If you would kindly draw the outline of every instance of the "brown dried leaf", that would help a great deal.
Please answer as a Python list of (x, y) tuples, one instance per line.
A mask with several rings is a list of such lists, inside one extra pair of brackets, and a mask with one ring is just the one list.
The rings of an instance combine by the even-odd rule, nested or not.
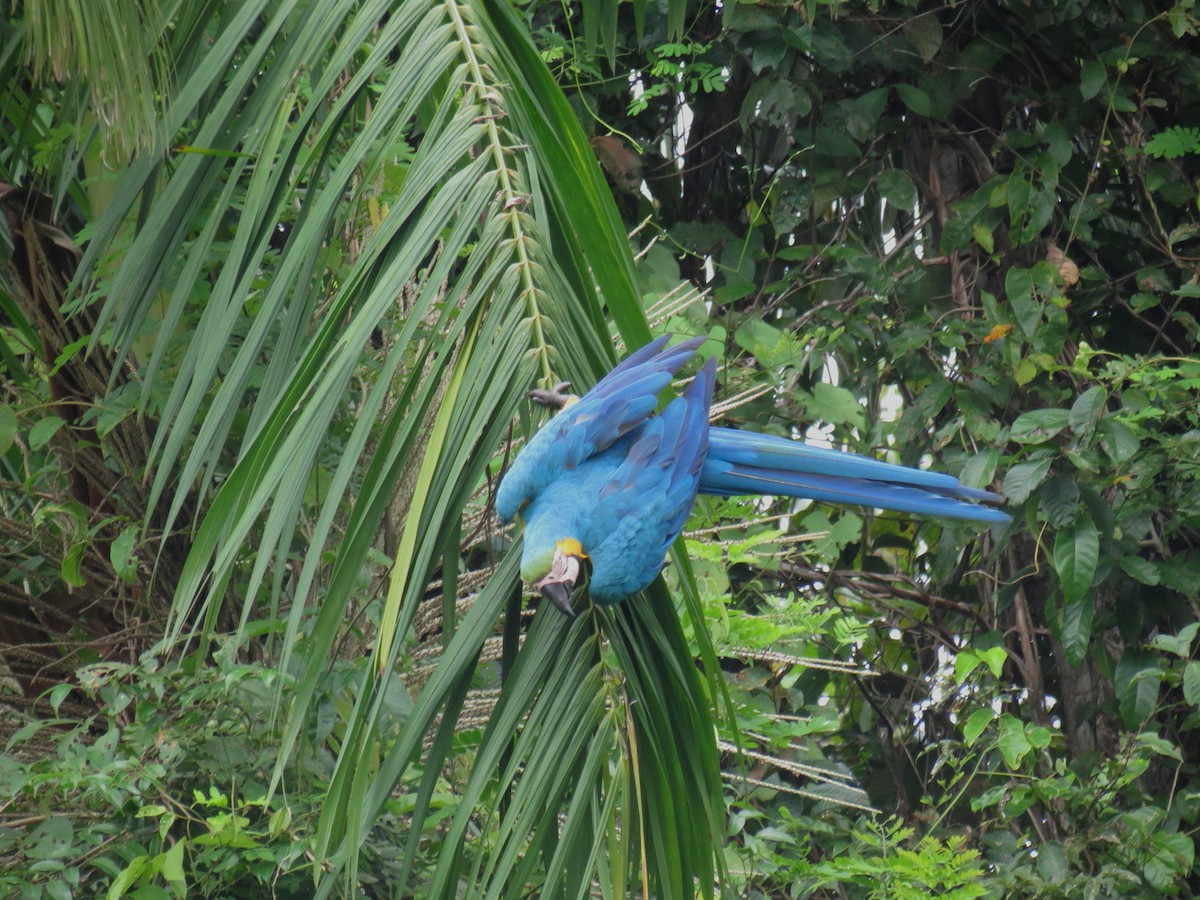
[(1066, 256), (1062, 249), (1052, 242), (1047, 245), (1046, 261), (1056, 265), (1065, 287), (1069, 288), (1080, 281), (1080, 272), (1076, 263)]
[(591, 142), (593, 149), (603, 168), (608, 175), (616, 189), (626, 194), (635, 195), (639, 193), (642, 180), (642, 166), (640, 157), (620, 138), (614, 135), (592, 137)]

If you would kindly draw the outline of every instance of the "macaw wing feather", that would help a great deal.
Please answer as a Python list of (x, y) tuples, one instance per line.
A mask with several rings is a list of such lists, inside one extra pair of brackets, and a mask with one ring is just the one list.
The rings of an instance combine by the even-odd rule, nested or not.
[(660, 571), (667, 551), (682, 530), (700, 484), (700, 476), (708, 446), (708, 417), (715, 377), (715, 361), (710, 359), (682, 395), (671, 402), (660, 414), (646, 421), (631, 437), (627, 450), (620, 444), (608, 452), (624, 452), (624, 458), (613, 471), (597, 497), (595, 509), (587, 519), (593, 528), (588, 540), (594, 568), (590, 589), (593, 598), (602, 603), (616, 601), (647, 586)]
[(611, 371), (579, 400), (566, 406), (533, 436), (504, 478), (497, 496), (497, 511), (503, 520), (510, 521), (523, 505), (535, 497), (556, 478), (602, 452), (650, 418), (657, 407), (659, 395), (704, 339), (695, 338), (664, 349), (669, 336), (664, 336), (638, 350)]
[(571, 447), (567, 454), (567, 465), (576, 465), (584, 459), (611, 446), (614, 442), (647, 419), (656, 409), (659, 395), (693, 354), (704, 338), (694, 338), (673, 347), (663, 349), (668, 337), (664, 336), (638, 350), (610, 372), (577, 402), (567, 407), (555, 417), (552, 423)]

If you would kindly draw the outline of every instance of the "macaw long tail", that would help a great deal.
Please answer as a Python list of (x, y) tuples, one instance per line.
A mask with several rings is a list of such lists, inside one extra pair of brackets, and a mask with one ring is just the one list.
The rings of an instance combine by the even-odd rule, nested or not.
[(709, 434), (709, 448), (698, 489), (702, 493), (721, 495), (780, 495), (965, 520), (1006, 523), (1012, 518), (1002, 511), (978, 504), (1000, 504), (1004, 499), (998, 494), (963, 486), (953, 476), (888, 464), (860, 455), (816, 447), (783, 438), (713, 426)]

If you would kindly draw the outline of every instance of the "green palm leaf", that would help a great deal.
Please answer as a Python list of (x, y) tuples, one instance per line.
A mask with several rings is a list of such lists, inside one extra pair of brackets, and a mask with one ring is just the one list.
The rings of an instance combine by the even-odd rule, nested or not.
[[(462, 513), (477, 496), (528, 386), (562, 377), (589, 385), (614, 362), (605, 311), (631, 346), (647, 338), (627, 242), (586, 139), (510, 8), (503, 3), (366, 0), (314, 4), (264, 2), (186, 8), (171, 38), (177, 78), (163, 117), (171, 148), (137, 158), (122, 175), (96, 224), (81, 269), (81, 294), (105, 296), (98, 326), (124, 355), (145, 364), (142, 409), (158, 419), (149, 487), (155, 527), (194, 531), (178, 580), (165, 645), (197, 640), (268, 614), (287, 621), (275, 646), (294, 683), (281, 690), (283, 740), (273, 781), (281, 784), (305, 732), (306, 710), (331, 659), (398, 485), (404, 485), (395, 554), (373, 653), (346, 721), (317, 839), (320, 871), (354, 873), (360, 846), (399, 782), (417, 779), (409, 864), (483, 648), (518, 587), (511, 552), (458, 619), (452, 589), (443, 604), (445, 645), (408, 718), (395, 724), (384, 701), (436, 570), (454, 584)], [(712, 893), (720, 833), (720, 787), (708, 687), (698, 676), (670, 598), (658, 591), (642, 603), (569, 622), (539, 613), (517, 652), (511, 638), (503, 691), (479, 746), (431, 886), (433, 894), (505, 895), (527, 883), (581, 897), (598, 885), (612, 896), (641, 881), (655, 894)], [(308, 494), (318, 480), (321, 500), (312, 514)], [(387, 336), (381, 351), (368, 349), (379, 329)], [(369, 360), (374, 380), (359, 382)], [(290, 231), (278, 248), (280, 222)]]

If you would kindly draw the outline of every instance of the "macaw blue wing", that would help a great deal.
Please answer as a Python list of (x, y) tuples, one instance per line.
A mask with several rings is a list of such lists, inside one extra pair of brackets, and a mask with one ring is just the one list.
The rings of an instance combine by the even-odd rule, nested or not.
[(815, 447), (789, 439), (725, 428), (710, 429), (709, 449), (700, 484), (701, 493), (720, 495), (778, 495), (974, 521), (1006, 523), (1012, 518), (1000, 510), (978, 504), (1003, 502), (998, 494), (963, 486), (953, 476), (889, 464), (855, 454)]
[(635, 352), (611, 371), (582, 398), (567, 405), (533, 436), (514, 462), (500, 486), (497, 496), (497, 511), (502, 521), (511, 521), (523, 505), (531, 501), (556, 479), (612, 445), (650, 417), (657, 407), (658, 396), (705, 338), (695, 338), (664, 350), (670, 336), (663, 336)]
[(715, 360), (708, 360), (682, 395), (598, 458), (596, 472), (602, 482), (589, 515), (580, 519), (585, 529), (581, 539), (593, 563), (589, 592), (595, 603), (614, 603), (648, 586), (659, 573), (668, 550), (682, 530), (694, 502), (708, 448), (708, 417), (715, 377)]

